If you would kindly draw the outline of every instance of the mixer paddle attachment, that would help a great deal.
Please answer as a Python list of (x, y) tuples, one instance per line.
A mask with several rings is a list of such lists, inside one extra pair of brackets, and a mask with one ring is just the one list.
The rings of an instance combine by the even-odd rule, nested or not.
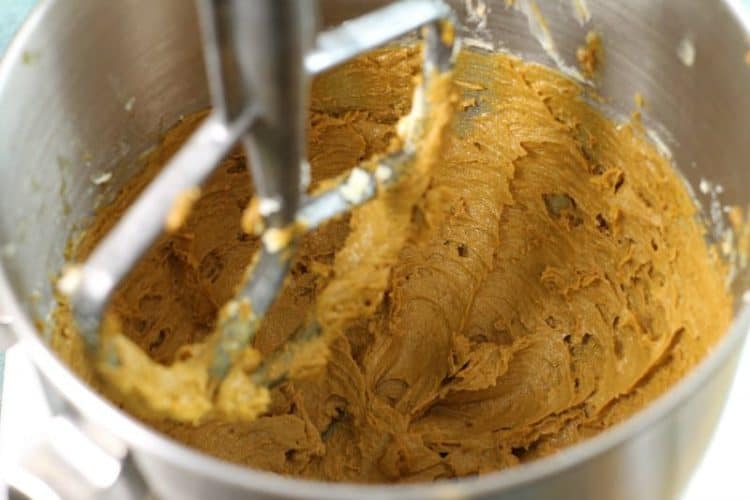
[[(268, 409), (270, 387), (310, 365), (303, 361), (316, 350), (325, 349), (320, 326), (313, 322), (265, 360), (249, 345), (283, 286), (298, 239), (303, 233), (376, 197), (409, 175), (430, 136), (440, 136), (447, 120), (434, 120), (435, 104), (443, 100), (454, 57), (454, 35), (451, 10), (439, 0), (411, 0), (398, 2), (315, 35), (316, 3), (308, 0), (198, 0), (213, 111), (82, 264), (66, 268), (57, 286), (68, 298), (77, 324), (100, 375), (126, 397), (155, 414), (195, 423), (217, 416), (232, 420), (251, 420)], [(183, 346), (171, 366), (159, 365), (123, 335), (117, 318), (104, 312), (117, 285), (162, 232), (173, 232), (182, 225), (199, 193), (199, 186), (237, 142), (241, 142), (249, 155), (256, 195), (243, 216), (243, 228), (260, 236), (262, 244), (233, 298), (222, 307), (214, 330), (204, 342)], [(411, 112), (398, 123), (397, 137), (387, 152), (361, 163), (319, 192), (306, 195), (309, 173), (304, 150), (304, 131), (310, 78), (355, 56), (420, 28), (424, 39), (422, 75), (415, 89)]]

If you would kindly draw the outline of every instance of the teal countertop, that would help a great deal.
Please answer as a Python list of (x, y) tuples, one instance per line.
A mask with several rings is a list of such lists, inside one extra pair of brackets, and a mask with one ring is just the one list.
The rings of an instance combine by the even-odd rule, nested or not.
[(36, 2), (36, 0), (0, 0), (0, 53), (4, 52), (13, 35)]

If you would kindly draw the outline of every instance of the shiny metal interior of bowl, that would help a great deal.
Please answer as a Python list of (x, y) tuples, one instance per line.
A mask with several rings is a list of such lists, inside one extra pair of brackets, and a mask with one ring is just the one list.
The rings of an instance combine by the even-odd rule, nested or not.
[[(13, 294), (31, 316), (45, 319), (54, 305), (51, 280), (64, 262), (64, 250), (70, 235), (85, 228), (96, 208), (107, 202), (140, 167), (140, 158), (179, 117), (207, 107), (208, 96), (193, 4), (182, 0), (100, 2), (96, 0), (43, 2), (44, 13), (31, 22), (22, 54), (13, 55), (11, 76), (0, 81), (0, 238), (0, 260)], [(571, 1), (539, 2), (559, 51), (569, 65), (575, 66), (575, 51), (590, 29), (603, 35), (605, 58), (597, 88), (606, 99), (605, 110), (625, 116), (634, 109), (633, 96), (639, 91), (647, 101), (643, 120), (658, 133), (690, 185), (697, 188), (703, 178), (723, 187), (723, 193), (695, 191), (701, 204), (747, 205), (750, 200), (750, 171), (743, 166), (750, 153), (746, 132), (750, 127), (750, 68), (743, 62), (748, 49), (747, 32), (727, 2), (696, 0), (634, 0), (627, 2), (588, 0), (592, 20), (583, 26), (574, 17)], [(505, 7), (505, 0), (486, 1), (487, 17), (480, 23), (470, 15), (478, 0), (452, 1), (464, 25), (463, 34), (538, 62), (552, 64), (548, 55), (529, 33), (527, 18), (517, 10)], [(323, 0), (323, 24), (331, 24), (384, 3), (380, 1)], [(689, 67), (676, 54), (685, 39), (695, 48), (695, 62)], [(112, 179), (102, 185), (93, 182), (99, 175), (112, 173)], [(740, 279), (738, 290), (748, 282)]]

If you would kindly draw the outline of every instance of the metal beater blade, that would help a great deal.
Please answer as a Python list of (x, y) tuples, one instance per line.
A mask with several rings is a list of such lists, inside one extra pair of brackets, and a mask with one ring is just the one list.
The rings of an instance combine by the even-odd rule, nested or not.
[[(450, 9), (441, 0), (404, 0), (314, 36), (315, 2), (304, 0), (198, 0), (213, 111), (82, 265), (70, 267), (59, 281), (59, 289), (69, 298), (80, 332), (93, 352), (99, 349), (104, 311), (116, 287), (165, 228), (165, 220), (179, 227), (185, 194), (201, 184), (236, 143), (241, 141), (250, 157), (251, 172), (257, 193), (262, 246), (236, 295), (223, 308), (199, 362), (206, 375), (201, 380), (210, 401), (259, 328), (262, 319), (281, 290), (299, 235), (369, 200), (400, 176), (404, 167), (418, 152), (418, 142), (428, 106), (425, 93), (432, 75), (450, 70), (454, 51)], [(354, 167), (335, 187), (313, 196), (305, 196), (304, 124), (310, 78), (357, 55), (421, 27), (426, 31), (422, 82), (415, 93), (413, 129), (405, 132), (404, 149), (377, 159), (377, 168)], [(279, 376), (262, 375), (269, 367), (263, 364), (251, 383), (270, 386)], [(173, 399), (186, 389), (171, 378)], [(188, 418), (198, 420), (212, 410), (203, 409)], [(160, 373), (170, 376), (170, 367), (159, 367)], [(299, 342), (312, 335), (309, 331), (300, 335)], [(110, 360), (114, 366), (124, 362), (116, 358)]]

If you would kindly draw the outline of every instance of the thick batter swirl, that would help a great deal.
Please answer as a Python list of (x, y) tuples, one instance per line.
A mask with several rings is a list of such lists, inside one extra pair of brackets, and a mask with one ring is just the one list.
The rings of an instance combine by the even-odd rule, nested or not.
[[(347, 312), (332, 339), (329, 358), (322, 369), (303, 379), (290, 380), (273, 389), (270, 412), (250, 424), (213, 421), (194, 426), (148, 415), (99, 380), (86, 362), (66, 308), (61, 306), (54, 346), (88, 380), (128, 410), (175, 438), (226, 460), (281, 473), (335, 481), (381, 482), (429, 480), (488, 472), (555, 452), (626, 418), (665, 391), (703, 357), (728, 326), (732, 312), (723, 269), (706, 243), (693, 201), (671, 165), (648, 143), (637, 121), (617, 126), (585, 102), (579, 86), (556, 72), (506, 56), (464, 52), (458, 57), (454, 85), (459, 105), (425, 191), (408, 217), (409, 233), (389, 257), (359, 271), (352, 264), (364, 253), (388, 244), (394, 224), (363, 209), (305, 236), (287, 287), (256, 338), (255, 347), (265, 355), (278, 347), (313, 315), (320, 318), (345, 305)], [(226, 160), (205, 188), (185, 226), (176, 234), (163, 237), (130, 275), (111, 305), (128, 336), (159, 362), (172, 362), (181, 345), (201, 340), (211, 330), (219, 307), (229, 298), (258, 244), (240, 230), (240, 217), (253, 194), (243, 155), (238, 151)], [(419, 71), (419, 54), (412, 48), (389, 48), (358, 59), (314, 81), (308, 147), (316, 184), (387, 148), (397, 119), (409, 110), (413, 75)], [(194, 115), (169, 132), (145, 169), (96, 219), (78, 251), (84, 257), (201, 119)], [(365, 224), (370, 230), (356, 241), (349, 237)], [(343, 286), (343, 276), (358, 286)]]

